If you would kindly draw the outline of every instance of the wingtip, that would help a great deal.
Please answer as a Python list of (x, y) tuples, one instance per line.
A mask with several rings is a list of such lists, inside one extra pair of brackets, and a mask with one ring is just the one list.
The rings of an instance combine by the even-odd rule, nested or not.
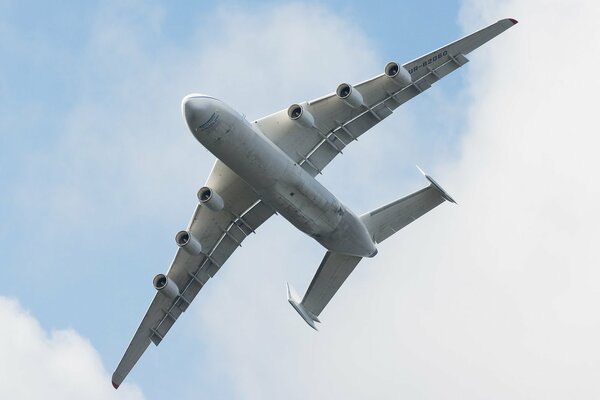
[(509, 18), (509, 22), (510, 20), (514, 26), (515, 25), (519, 22), (517, 20), (513, 18)]
[(113, 380), (112, 381), (112, 387), (113, 385), (114, 389), (118, 389), (120, 385), (118, 384)]

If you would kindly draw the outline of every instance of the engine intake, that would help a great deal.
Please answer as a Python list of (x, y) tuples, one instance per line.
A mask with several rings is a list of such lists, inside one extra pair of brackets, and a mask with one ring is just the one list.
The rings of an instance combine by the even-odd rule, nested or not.
[(346, 83), (342, 83), (337, 87), (336, 91), (336, 95), (343, 101), (351, 107), (356, 108), (360, 107), (364, 105), (363, 98), (360, 92), (352, 86)]
[(213, 211), (221, 211), (224, 207), (224, 201), (221, 196), (209, 187), (202, 187), (197, 194), (200, 203), (204, 205), (208, 208)]
[(172, 299), (176, 297), (180, 294), (179, 289), (173, 280), (163, 274), (159, 274), (154, 277), (153, 281), (153, 285), (155, 289), (159, 292)]
[(288, 109), (288, 115), (291, 120), (296, 122), (305, 127), (310, 128), (315, 127), (315, 121), (313, 116), (299, 104), (292, 104)]
[(189, 231), (184, 230), (177, 233), (175, 239), (178, 246), (186, 251), (190, 255), (196, 256), (202, 253), (202, 246), (199, 240)]
[(384, 72), (385, 70), (385, 75), (392, 79), (396, 83), (402, 87), (410, 85), (412, 82), (412, 78), (410, 74), (406, 69), (395, 62), (389, 62), (385, 67)]

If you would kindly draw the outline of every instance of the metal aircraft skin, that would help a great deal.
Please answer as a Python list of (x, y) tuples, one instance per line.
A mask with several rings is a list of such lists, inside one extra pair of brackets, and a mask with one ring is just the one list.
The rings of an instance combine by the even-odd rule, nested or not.
[(112, 385), (117, 389), (152, 341), (157, 346), (177, 319), (188, 307), (202, 287), (212, 278), (241, 242), (276, 212), (328, 250), (303, 298), (299, 299), (288, 283), (288, 301), (309, 326), (315, 329), (321, 312), (362, 258), (376, 256), (377, 244), (445, 201), (455, 202), (432, 178), (424, 174), (430, 184), (421, 190), (361, 216), (357, 215), (314, 178), (325, 166), (349, 144), (389, 115), (399, 106), (427, 89), (435, 82), (468, 62), (465, 55), (516, 24), (515, 19), (505, 19), (403, 65), (391, 62), (385, 66), (384, 73), (354, 86), (344, 83), (339, 85), (336, 92), (308, 102), (300, 103), (251, 123), (220, 100), (201, 94), (187, 95), (182, 102), (182, 112), (190, 130), (197, 140), (217, 158), (205, 186), (198, 191), (199, 202), (187, 228), (176, 235), (178, 250), (167, 274), (159, 274), (152, 280), (157, 293), (112, 377)]

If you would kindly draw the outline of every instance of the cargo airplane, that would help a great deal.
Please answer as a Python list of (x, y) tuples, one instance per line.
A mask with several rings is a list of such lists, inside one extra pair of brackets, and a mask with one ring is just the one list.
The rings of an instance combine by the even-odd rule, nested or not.
[(167, 273), (155, 275), (153, 282), (156, 294), (112, 377), (113, 386), (117, 389), (150, 344), (158, 345), (203, 287), (219, 270), (247, 236), (254, 234), (261, 224), (277, 213), (326, 248), (326, 253), (303, 297), (299, 298), (288, 283), (287, 289), (289, 302), (308, 325), (315, 329), (322, 311), (349, 275), (363, 258), (374, 257), (377, 253), (376, 245), (445, 201), (454, 202), (451, 196), (431, 177), (424, 174), (429, 183), (425, 188), (377, 209), (359, 216), (347, 207), (315, 178), (347, 146), (391, 114), (399, 106), (426, 90), (434, 83), (467, 63), (466, 55), (517, 23), (515, 19), (504, 19), (459, 40), (402, 65), (392, 61), (386, 65), (383, 73), (356, 85), (345, 83), (339, 85), (334, 93), (309, 101), (292, 105), (288, 108), (252, 122), (220, 100), (203, 94), (190, 94), (182, 100), (182, 113), (193, 136), (217, 158), (205, 185), (198, 192), (198, 202), (188, 227), (176, 234), (177, 252)]

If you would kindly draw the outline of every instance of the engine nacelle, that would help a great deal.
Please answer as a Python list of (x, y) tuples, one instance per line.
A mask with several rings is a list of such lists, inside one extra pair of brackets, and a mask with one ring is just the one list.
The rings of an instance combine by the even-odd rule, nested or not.
[(183, 249), (189, 254), (195, 256), (202, 254), (202, 246), (199, 240), (189, 231), (184, 230), (177, 233), (175, 239), (178, 246)]
[(336, 95), (343, 101), (351, 107), (356, 108), (360, 107), (364, 105), (363, 98), (360, 92), (352, 86), (346, 83), (342, 83), (337, 87), (336, 91)]
[(159, 292), (172, 299), (176, 297), (180, 294), (179, 289), (173, 280), (163, 274), (159, 274), (154, 277), (153, 281), (153, 285), (155, 289)]
[(393, 80), (394, 82), (402, 87), (408, 86), (412, 83), (412, 79), (410, 73), (406, 69), (395, 62), (389, 62), (385, 67), (384, 71), (386, 76)]
[(315, 127), (315, 121), (313, 116), (299, 104), (292, 104), (288, 109), (288, 115), (291, 120), (296, 122), (305, 127), (310, 128)]
[(213, 211), (221, 211), (224, 207), (224, 202), (221, 196), (209, 187), (202, 187), (197, 194), (199, 200), (201, 204), (206, 206), (208, 208)]

